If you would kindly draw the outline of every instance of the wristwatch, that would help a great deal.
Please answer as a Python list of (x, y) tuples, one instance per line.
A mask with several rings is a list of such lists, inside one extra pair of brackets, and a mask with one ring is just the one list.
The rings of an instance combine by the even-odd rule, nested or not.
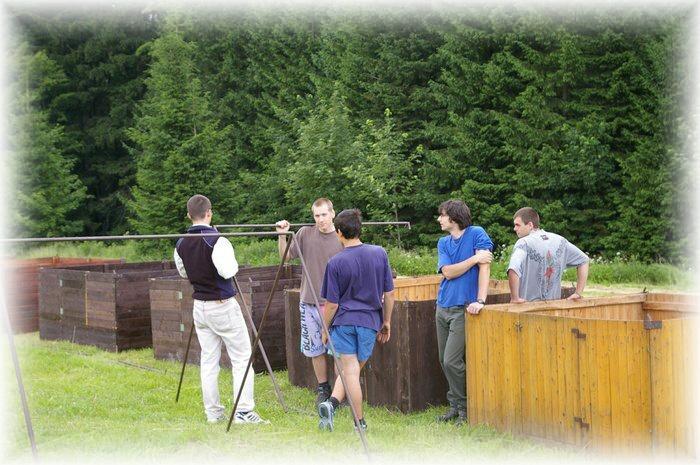
[(482, 299), (477, 299), (477, 301), (475, 302), (482, 304), (484, 307), (485, 305), (485, 301)]

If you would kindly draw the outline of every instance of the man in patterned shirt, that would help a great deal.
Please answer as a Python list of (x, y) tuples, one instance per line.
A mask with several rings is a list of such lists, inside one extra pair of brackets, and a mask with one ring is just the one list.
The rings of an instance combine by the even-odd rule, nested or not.
[(529, 207), (523, 207), (514, 214), (514, 230), (519, 238), (514, 247), (510, 260), (508, 270), (508, 277), (511, 296), (511, 303), (520, 303), (528, 301), (549, 300), (561, 299), (561, 281), (563, 273), (567, 267), (577, 267), (577, 283), (575, 292), (568, 299), (574, 300), (580, 299), (588, 277), (589, 257), (563, 237), (546, 231), (539, 228), (539, 215), (535, 210)]

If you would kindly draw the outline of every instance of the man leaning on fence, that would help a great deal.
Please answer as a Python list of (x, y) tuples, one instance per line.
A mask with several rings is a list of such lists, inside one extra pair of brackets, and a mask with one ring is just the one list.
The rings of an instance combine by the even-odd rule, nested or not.
[(508, 277), (512, 303), (520, 303), (528, 301), (551, 300), (561, 299), (561, 282), (563, 273), (567, 267), (577, 267), (577, 279), (576, 290), (568, 299), (573, 300), (580, 299), (588, 277), (589, 257), (563, 237), (540, 228), (540, 219), (538, 213), (530, 207), (523, 207), (514, 214), (514, 230), (519, 238), (514, 247), (508, 267)]
[(447, 397), (450, 407), (446, 413), (438, 417), (438, 421), (454, 421), (459, 426), (467, 421), (466, 406), (465, 322), (465, 310), (471, 314), (477, 314), (484, 308), (488, 290), (493, 243), (482, 227), (472, 225), (471, 212), (467, 205), (461, 200), (447, 200), (438, 207), (438, 221), (442, 230), (449, 234), (438, 240), (438, 271), (443, 277), (439, 287), (436, 311), (436, 324), (439, 358), (449, 386)]
[[(236, 293), (232, 278), (238, 272), (238, 266), (231, 243), (227, 238), (216, 235), (199, 237), (186, 237), (178, 240), (174, 253), (174, 260), (181, 276), (189, 279), (194, 289), (193, 319), (201, 350), (201, 381), (204, 409), (208, 422), (215, 423), (226, 418), (220, 399), (218, 385), (219, 363), (223, 341), (232, 364), (233, 380), (233, 399), (242, 390), (237, 412), (234, 416), (234, 423), (268, 423), (255, 412), (253, 376), (248, 376), (243, 386), (241, 382), (252, 353), (249, 335), (239, 304), (234, 297)], [(210, 200), (202, 195), (194, 195), (187, 202), (187, 215), (193, 225), (187, 230), (187, 234), (218, 234), (217, 230), (211, 226), (212, 212)]]

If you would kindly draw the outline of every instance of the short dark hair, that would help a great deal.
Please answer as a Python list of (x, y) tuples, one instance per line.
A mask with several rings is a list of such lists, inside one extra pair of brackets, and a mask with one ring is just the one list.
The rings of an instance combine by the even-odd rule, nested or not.
[(472, 224), (472, 219), (470, 209), (463, 201), (451, 199), (444, 202), (438, 207), (438, 213), (447, 215), (450, 219), (452, 221), (457, 224), (462, 231)]
[(211, 209), (211, 204), (210, 200), (206, 197), (199, 194), (195, 194), (189, 199), (187, 203), (187, 210), (190, 218), (194, 220), (201, 219), (205, 218), (207, 211)]
[(362, 223), (362, 218), (360, 210), (356, 209), (345, 209), (336, 216), (334, 220), (334, 227), (341, 232), (346, 239), (360, 238)]
[(533, 208), (529, 207), (523, 207), (514, 214), (513, 219), (520, 217), (525, 225), (531, 221), (535, 229), (539, 229), (540, 219), (538, 214)]

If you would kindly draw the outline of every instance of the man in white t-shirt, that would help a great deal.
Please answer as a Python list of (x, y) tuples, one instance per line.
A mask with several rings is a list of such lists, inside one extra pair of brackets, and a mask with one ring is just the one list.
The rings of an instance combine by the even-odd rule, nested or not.
[(514, 230), (519, 238), (514, 246), (508, 268), (508, 277), (512, 303), (520, 303), (528, 301), (551, 300), (561, 299), (561, 280), (566, 267), (577, 267), (577, 283), (575, 292), (568, 299), (574, 300), (580, 299), (588, 277), (589, 257), (562, 236), (540, 229), (539, 214), (531, 207), (523, 207), (514, 214)]

